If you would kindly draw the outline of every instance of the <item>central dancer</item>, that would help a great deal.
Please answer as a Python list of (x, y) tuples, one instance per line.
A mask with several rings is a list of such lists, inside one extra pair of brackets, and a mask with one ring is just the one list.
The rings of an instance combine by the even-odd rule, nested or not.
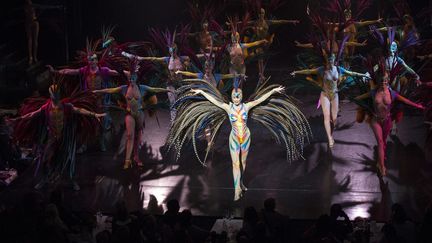
[(234, 200), (238, 200), (243, 196), (243, 192), (247, 190), (242, 181), (251, 140), (251, 134), (247, 124), (249, 116), (268, 129), (275, 138), (278, 143), (284, 143), (287, 149), (287, 160), (294, 160), (301, 157), (304, 144), (308, 141), (310, 132), (309, 124), (301, 111), (294, 105), (289, 97), (283, 94), (284, 90), (283, 86), (273, 85), (265, 86), (265, 82), (250, 98), (251, 101), (244, 103), (242, 90), (236, 81), (231, 94), (232, 103), (228, 101), (217, 89), (204, 80), (185, 80), (185, 84), (178, 89), (179, 97), (175, 105), (178, 109), (177, 117), (171, 127), (167, 142), (169, 149), (174, 146), (177, 151), (177, 158), (179, 158), (181, 149), (186, 140), (192, 140), (195, 153), (199, 161), (204, 165), (209, 149), (203, 161), (199, 158), (196, 146), (196, 139), (204, 132), (206, 127), (212, 126), (213, 134), (209, 146), (211, 146), (218, 130), (228, 116), (232, 127), (229, 139), (229, 146), (233, 169), (234, 189), (235, 189)]

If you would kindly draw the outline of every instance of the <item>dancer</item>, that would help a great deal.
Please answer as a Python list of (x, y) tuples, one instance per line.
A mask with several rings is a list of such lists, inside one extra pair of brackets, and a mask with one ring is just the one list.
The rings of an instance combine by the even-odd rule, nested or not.
[(251, 135), (247, 123), (249, 117), (255, 120), (271, 131), (278, 143), (282, 142), (287, 146), (287, 160), (294, 160), (301, 157), (304, 145), (308, 141), (310, 134), (310, 129), (306, 118), (292, 102), (290, 98), (283, 94), (284, 88), (276, 85), (262, 86), (251, 96), (251, 102), (242, 103), (243, 93), (236, 81), (231, 94), (232, 102), (228, 102), (226, 98), (214, 87), (204, 80), (186, 80), (184, 85), (179, 88), (179, 98), (175, 104), (178, 109), (178, 115), (170, 130), (167, 142), (169, 149), (174, 147), (179, 159), (181, 150), (187, 140), (191, 140), (198, 160), (204, 165), (208, 154), (208, 149), (203, 161), (199, 156), (196, 146), (196, 139), (210, 124), (214, 130), (210, 145), (212, 144), (220, 127), (228, 116), (232, 127), (229, 139), (229, 146), (233, 169), (234, 189), (234, 201), (239, 200), (246, 189), (242, 182), (251, 140)]
[[(257, 87), (266, 80), (264, 73), (265, 66), (264, 65), (264, 54), (273, 42), (275, 34), (270, 34), (269, 30), (271, 26), (277, 25), (290, 24), (297, 24), (301, 22), (298, 20), (288, 20), (268, 19), (266, 16), (266, 11), (261, 1), (249, 0), (245, 2), (257, 16), (257, 20), (249, 21), (248, 23), (253, 29), (254, 35), (252, 41), (267, 40), (267, 42), (254, 50), (255, 55), (258, 56), (259, 81)], [(278, 0), (271, 0), (267, 9), (267, 13), (271, 12), (281, 6), (280, 1)]]
[(38, 50), (39, 23), (34, 6), (32, 2), (32, 0), (26, 0), (25, 9), (25, 25), (27, 38), (28, 50), (28, 62), (30, 65), (33, 64), (33, 61), (38, 62), (37, 54)]
[(103, 113), (95, 113), (96, 96), (90, 93), (82, 92), (73, 94), (71, 97), (61, 99), (60, 92), (60, 84), (57, 83), (50, 86), (49, 90), (50, 98), (30, 98), (26, 100), (19, 112), (20, 116), (9, 121), (14, 122), (14, 139), (22, 144), (30, 144), (39, 143), (36, 152), (37, 168), (43, 166), (43, 178), (36, 184), (35, 188), (40, 189), (47, 183), (57, 181), (68, 167), (69, 173), (69, 177), (73, 185), (74, 190), (81, 189), (74, 179), (75, 169), (75, 152), (78, 140), (84, 141), (91, 137), (94, 133), (95, 120), (90, 119), (93, 118), (99, 120), (107, 114)]
[[(371, 28), (372, 36), (378, 41), (381, 46), (386, 49), (387, 53), (385, 60), (385, 66), (388, 71), (392, 69), (397, 65), (399, 65), (405, 69), (408, 73), (414, 76), (414, 81), (417, 86), (421, 84), (420, 80), (420, 76), (409, 66), (405, 62), (399, 55), (400, 51), (417, 44), (419, 39), (416, 36), (416, 32), (412, 31), (404, 34), (405, 37), (401, 43), (401, 50), (399, 50), (398, 45), (395, 39), (396, 29), (395, 27), (385, 27), (385, 30), (387, 30), (387, 37), (385, 37), (379, 32), (381, 31), (373, 26)], [(401, 73), (394, 77), (394, 80), (390, 80), (390, 83), (394, 90), (401, 92), (405, 86), (400, 81), (400, 77), (404, 74)]]
[[(52, 73), (56, 73), (66, 75), (78, 76), (81, 78), (80, 89), (84, 91), (92, 91), (111, 87), (112, 85), (110, 81), (111, 78), (119, 75), (117, 71), (111, 69), (101, 64), (104, 60), (104, 54), (100, 60), (99, 59), (96, 50), (100, 42), (95, 42), (93, 43), (87, 40), (86, 49), (85, 53), (82, 54), (86, 56), (82, 58), (87, 65), (80, 68), (73, 69), (67, 68), (59, 70), (55, 70), (52, 66), (48, 65), (48, 67)], [(99, 139), (100, 151), (106, 151), (106, 137), (107, 133), (111, 127), (112, 120), (110, 116), (108, 115), (103, 118), (101, 125), (101, 133)], [(108, 114), (108, 106), (111, 105), (111, 95), (99, 96), (97, 103), (100, 111), (102, 111)], [(82, 153), (87, 149), (87, 145), (83, 144), (77, 152)]]
[(397, 74), (400, 70), (400, 66), (395, 66), (390, 70), (388, 70), (383, 59), (379, 64), (379, 69), (375, 73), (373, 66), (369, 64), (372, 77), (372, 81), (377, 85), (376, 89), (372, 89), (369, 93), (366, 93), (355, 98), (357, 100), (362, 100), (370, 98), (372, 101), (373, 107), (369, 109), (369, 117), (368, 121), (377, 141), (378, 149), (377, 167), (381, 176), (386, 176), (387, 174), (385, 165), (386, 141), (392, 126), (392, 120), (394, 117), (391, 112), (394, 104), (396, 100), (419, 109), (425, 109), (421, 104), (417, 104), (400, 95), (389, 87), (390, 82)]
[(368, 78), (369, 76), (365, 74), (349, 71), (339, 66), (335, 66), (336, 56), (334, 53), (331, 53), (325, 65), (314, 69), (309, 69), (297, 71), (293, 71), (290, 75), (294, 76), (298, 74), (307, 75), (318, 75), (322, 82), (321, 86), (322, 90), (320, 96), (319, 103), (322, 108), (324, 119), (324, 125), (326, 132), (328, 140), (328, 144), (329, 148), (333, 148), (335, 142), (333, 138), (333, 131), (336, 125), (336, 120), (338, 115), (339, 107), (339, 103), (338, 86), (340, 82), (342, 75), (361, 77)]
[(180, 74), (186, 77), (187, 77), (204, 80), (208, 82), (213, 86), (217, 88), (224, 86), (222, 84), (221, 86), (221, 81), (225, 79), (231, 79), (236, 77), (236, 75), (232, 74), (224, 74), (214, 73), (215, 60), (214, 59), (212, 51), (208, 54), (204, 54), (205, 58), (204, 72), (199, 72), (197, 73), (185, 71), (176, 71), (176, 74)]
[(213, 1), (209, 0), (211, 1), (206, 1), (201, 4), (198, 2), (188, 2), (188, 11), (191, 18), (191, 25), (197, 27), (198, 31), (191, 33), (187, 33), (188, 37), (194, 37), (198, 46), (200, 53), (210, 53), (210, 52), (218, 49), (217, 45), (215, 41), (222, 45), (222, 42), (214, 38), (218, 35), (223, 35), (224, 37), (225, 33), (221, 26), (214, 20), (215, 16), (218, 16), (222, 11), (224, 7), (224, 4), (217, 1)]
[(124, 85), (117, 87), (92, 91), (95, 93), (107, 93), (109, 94), (120, 93), (126, 98), (126, 114), (125, 118), (126, 130), (126, 153), (123, 168), (128, 170), (132, 165), (132, 153), (134, 153), (134, 160), (138, 166), (142, 166), (143, 164), (139, 157), (140, 146), (142, 145), (144, 122), (143, 101), (143, 97), (150, 93), (171, 92), (170, 90), (162, 88), (158, 88), (137, 84), (138, 74), (140, 66), (139, 67), (137, 58), (130, 61), (130, 72), (128, 85)]
[[(411, 67), (407, 65), (403, 59), (397, 55), (398, 46), (396, 42), (393, 40), (389, 48), (389, 54), (386, 58), (386, 69), (389, 70), (393, 69), (396, 65), (402, 65), (403, 67), (406, 71), (414, 76), (415, 83), (418, 87), (421, 84), (420, 77)], [(400, 77), (394, 77), (394, 80), (390, 80), (391, 82), (392, 87), (399, 92), (402, 90), (403, 86), (400, 81)]]
[[(393, 27), (387, 27), (387, 38), (384, 37), (377, 28), (371, 27), (373, 36), (377, 39), (382, 46), (387, 49), (388, 53), (385, 59), (385, 67), (389, 72), (393, 69), (398, 65), (414, 77), (414, 81), (416, 86), (421, 85), (420, 76), (409, 66), (405, 62), (399, 55), (398, 45), (395, 40), (395, 33), (396, 29)], [(409, 95), (408, 80), (410, 80), (406, 78), (402, 78), (406, 72), (399, 72), (398, 74), (393, 76), (389, 82), (393, 90), (403, 95)], [(418, 43), (418, 39), (414, 36), (415, 34), (414, 32), (410, 32), (410, 38), (407, 33), (407, 36), (401, 44), (403, 50)], [(400, 106), (394, 108), (397, 109), (397, 118), (393, 120), (393, 125), (391, 131), (392, 136), (397, 134), (397, 123), (402, 119), (403, 115), (403, 111)], [(375, 89), (372, 86), (371, 89)]]
[[(176, 99), (175, 91), (179, 81), (183, 79), (180, 73), (177, 74), (176, 71), (185, 71), (190, 62), (190, 58), (187, 56), (182, 56), (178, 55), (178, 50), (176, 42), (175, 44), (176, 32), (172, 34), (168, 31), (162, 32), (151, 28), (150, 33), (156, 44), (162, 45), (166, 49), (168, 46), (169, 56), (159, 57), (144, 57), (132, 54), (122, 51), (121, 54), (126, 57), (130, 59), (136, 59), (140, 61), (150, 61), (160, 63), (167, 67), (168, 71), (167, 88), (170, 92), (168, 94), (168, 99), (172, 107)], [(171, 108), (170, 111), (170, 119), (171, 123), (175, 120), (176, 113), (175, 109)], [(184, 43), (184, 40), (180, 41)]]
[(358, 45), (353, 43), (359, 43), (357, 39), (359, 33), (358, 30), (359, 28), (384, 22), (382, 18), (375, 20), (360, 20), (362, 14), (373, 2), (369, 0), (356, 1), (356, 5), (353, 10), (351, 1), (331, 0), (326, 8), (330, 13), (338, 16), (342, 16), (340, 23), (330, 23), (335, 26), (336, 24), (337, 28), (342, 28), (344, 34), (350, 36), (344, 49), (343, 64), (344, 68), (349, 69), (351, 61), (355, 54), (355, 46), (365, 46), (366, 42), (365, 41), (361, 43), (363, 45)]
[(202, 24), (202, 29), (200, 32), (196, 33), (197, 43), (198, 41), (201, 52), (206, 53), (210, 52), (212, 48), (213, 44), (213, 38), (208, 28), (209, 26), (208, 21), (204, 21)]
[(264, 44), (269, 42), (265, 39), (260, 40), (248, 43), (240, 43), (240, 35), (237, 30), (237, 26), (238, 20), (229, 18), (229, 22), (231, 27), (231, 42), (229, 46), (227, 46), (227, 50), (230, 56), (230, 66), (229, 70), (230, 74), (237, 75), (246, 75), (245, 55), (244, 50)]
[[(203, 74), (203, 72), (195, 73), (183, 71), (178, 71), (175, 73), (179, 73), (184, 76), (197, 79), (201, 79), (206, 81), (214, 87), (222, 91), (222, 89), (225, 87), (221, 80), (227, 79), (240, 78), (247, 78), (244, 76), (238, 76), (231, 74), (221, 74), (215, 73), (213, 72), (214, 66), (214, 59), (212, 53), (208, 54), (205, 54), (206, 59), (205, 64), (205, 70)], [(208, 144), (207, 148), (209, 149), (211, 146), (211, 136), (213, 132), (212, 131), (210, 127), (212, 126), (206, 128), (205, 132), (205, 136)]]
[(25, 29), (27, 38), (28, 52), (28, 64), (33, 64), (33, 62), (38, 62), (38, 45), (39, 29), (40, 27), (37, 14), (36, 13), (36, 9), (40, 10), (57, 9), (61, 9), (61, 6), (54, 6), (35, 4), (30, 0), (26, 0), (24, 8), (25, 16)]

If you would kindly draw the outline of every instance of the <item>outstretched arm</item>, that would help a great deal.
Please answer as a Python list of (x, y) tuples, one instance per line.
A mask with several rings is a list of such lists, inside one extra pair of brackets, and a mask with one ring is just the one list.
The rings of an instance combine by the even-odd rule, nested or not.
[(21, 119), (26, 119), (31, 118), (38, 114), (42, 111), (42, 108), (39, 108), (38, 110), (28, 113), (22, 116), (10, 119), (7, 120), (14, 121)]
[(55, 73), (56, 73), (64, 75), (79, 75), (80, 71), (80, 69), (66, 69), (56, 70), (50, 65), (46, 65), (46, 66), (49, 70), (50, 72)]
[(221, 79), (225, 79), (240, 78), (245, 80), (248, 77), (244, 74), (221, 74)]
[(295, 71), (291, 72), (291, 75), (294, 76), (297, 74), (307, 75), (318, 74), (319, 68), (314, 68), (316, 69), (307, 69)]
[(314, 47), (312, 43), (301, 43), (298, 41), (294, 41), (296, 46), (302, 48), (312, 48)]
[(243, 47), (245, 48), (249, 48), (261, 45), (268, 42), (268, 41), (264, 39), (265, 40), (261, 40), (253, 42), (247, 43), (243, 43)]
[(123, 51), (121, 54), (125, 57), (129, 58), (130, 59), (135, 58), (140, 61), (145, 61), (143, 60), (149, 61), (153, 61), (164, 62), (166, 57), (144, 57), (128, 53)]
[[(255, 21), (253, 20), (249, 20), (251, 21), (247, 21), (246, 24), (247, 25), (251, 25), (255, 24)], [(231, 24), (231, 23), (227, 21), (224, 23), (228, 26), (232, 25)], [(237, 21), (239, 22), (235, 22), (238, 24), (243, 24), (243, 21)], [(231, 33), (230, 30), (229, 33)]]
[(402, 65), (406, 70), (409, 73), (415, 76), (415, 81), (417, 86), (421, 85), (420, 76), (409, 66), (408, 66), (402, 58), (398, 58), (398, 63)]
[(204, 91), (199, 89), (192, 89), (191, 91), (195, 93), (196, 94), (200, 94), (202, 95), (209, 101), (213, 104), (226, 111), (227, 112), (229, 112), (229, 105), (225, 103), (221, 102), (217, 100), (212, 96), (208, 94)]
[(370, 95), (369, 93), (365, 93), (363, 94), (358, 96), (353, 99), (358, 100), (362, 100), (367, 98), (371, 96)]
[(432, 54), (428, 54), (430, 55), (417, 56), (418, 59), (422, 60), (432, 58)]
[(219, 77), (221, 77), (221, 79), (231, 79), (236, 77), (238, 75), (234, 74), (223, 74)]
[(268, 20), (268, 23), (271, 25), (287, 24), (293, 24), (295, 25), (301, 22), (298, 20)]
[[(399, 28), (403, 26), (393, 26), (391, 27), (384, 27), (378, 28), (375, 30), (382, 32), (386, 32), (390, 29), (388, 28)], [(373, 32), (373, 30), (370, 30), (370, 32)]]
[(257, 99), (250, 102), (246, 103), (246, 106), (249, 108), (247, 109), (251, 109), (256, 106), (260, 104), (266, 100), (272, 95), (275, 93), (281, 93), (286, 89), (282, 86), (278, 86), (280, 87), (275, 88), (263, 95)]
[(361, 77), (365, 78), (369, 78), (371, 77), (367, 74), (360, 73), (347, 70), (344, 70), (344, 73), (350, 76)]
[(165, 88), (161, 88), (155, 87), (146, 86), (147, 90), (148, 91), (154, 93), (161, 93), (168, 92), (172, 92), (172, 91)]
[(404, 62), (402, 62), (402, 64), (407, 71), (408, 72), (416, 77), (416, 80), (419, 80), (420, 78), (418, 74), (409, 66)]
[(360, 43), (358, 42), (346, 42), (345, 45), (348, 46), (366, 46), (367, 44), (367, 40), (364, 41)]
[(181, 71), (179, 70), (175, 72), (175, 74), (179, 74), (189, 77), (198, 78), (199, 74), (198, 73), (194, 73), (185, 71)]
[(140, 56), (125, 52), (126, 51), (122, 51), (121, 54), (123, 56), (129, 59), (133, 59), (134, 58), (141, 61), (145, 59), (144, 58)]
[(100, 93), (105, 93), (109, 94), (120, 93), (122, 91), (122, 87), (124, 86), (118, 86), (120, 87), (110, 88), (103, 89), (97, 90), (95, 90), (92, 92), (97, 94)]
[(354, 23), (356, 26), (361, 27), (369, 25), (381, 23), (384, 20), (381, 18), (376, 20), (375, 20), (359, 21)]
[(420, 109), (425, 109), (425, 107), (423, 105), (415, 103), (404, 97), (398, 94), (397, 93), (396, 98), (397, 100), (402, 102), (406, 104), (414, 107)]
[(100, 118), (106, 116), (106, 113), (97, 113), (89, 111), (83, 108), (80, 108), (73, 106), (72, 109), (74, 113), (82, 114), (83, 115), (90, 116), (96, 118), (99, 122), (100, 120)]
[(107, 67), (108, 71), (108, 75), (111, 76), (119, 76), (119, 73), (115, 70), (108, 68)]

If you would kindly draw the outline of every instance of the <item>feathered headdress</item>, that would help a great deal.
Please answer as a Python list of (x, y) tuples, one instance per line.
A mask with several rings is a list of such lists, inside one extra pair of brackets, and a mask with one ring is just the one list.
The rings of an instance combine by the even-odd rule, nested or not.
[(159, 48), (165, 52), (169, 49), (166, 48), (177, 48), (175, 41), (176, 37), (176, 30), (172, 33), (167, 29), (164, 31), (155, 28), (151, 28), (150, 27), (149, 32), (154, 44), (158, 46)]
[[(321, 17), (316, 11), (311, 11), (310, 18), (313, 24), (319, 31), (315, 33), (311, 36), (311, 41), (317, 53), (322, 57), (324, 62), (326, 63), (329, 57), (333, 54), (335, 55), (335, 63), (337, 64), (342, 57), (343, 50), (345, 45), (349, 38), (349, 34), (343, 33), (339, 27), (335, 26), (339, 23), (330, 24), (328, 20)], [(342, 36), (341, 41), (337, 38), (340, 34)]]
[(212, 20), (222, 12), (225, 5), (219, 1), (216, 4), (216, 1), (210, 1), (202, 1), (206, 3), (201, 3), (198, 1), (192, 2), (192, 1), (187, 3), (188, 5), (188, 10), (193, 22), (193, 23), (197, 24), (198, 23), (210, 22)]
[(367, 58), (363, 60), (363, 64), (366, 68), (368, 72), (370, 75), (372, 81), (376, 85), (377, 85), (382, 82), (382, 79), (385, 74), (387, 74), (390, 81), (393, 80), (399, 75), (403, 68), (400, 64), (398, 64), (396, 60), (392, 64), (389, 68), (386, 65), (386, 61), (384, 57), (382, 56), (376, 57), (368, 56)]
[(187, 47), (188, 35), (190, 31), (190, 25), (180, 25), (180, 31), (177, 31), (177, 27), (172, 33), (169, 29), (162, 30), (155, 28), (149, 28), (149, 33), (153, 43), (161, 50), (165, 53), (168, 53), (170, 50), (175, 52), (182, 53), (183, 49)]
[[(356, 21), (360, 19), (360, 15), (369, 7), (371, 6), (372, 2), (371, 0), (361, 0), (355, 1), (356, 3), (355, 8), (353, 11), (351, 0), (331, 0), (325, 8), (329, 12), (337, 15), (339, 19), (343, 22), (349, 22)], [(347, 19), (348, 14), (352, 18), (348, 19)]]
[(98, 59), (98, 64), (100, 64), (104, 61), (103, 60), (101, 57), (100, 59), (102, 52), (97, 50), (101, 42), (101, 40), (95, 40), (97, 41), (87, 39), (86, 37), (86, 46), (85, 50), (81, 51), (78, 51), (77, 61), (80, 63), (84, 63), (88, 64), (89, 62), (89, 60), (94, 59), (92, 58)]
[(240, 37), (243, 36), (244, 33), (247, 28), (248, 23), (250, 18), (250, 16), (249, 12), (246, 12), (243, 16), (241, 21), (239, 21), (239, 19), (238, 15), (236, 15), (233, 17), (228, 17), (228, 22), (230, 26), (231, 36), (231, 38), (237, 38), (237, 36), (239, 41), (240, 39)]
[(413, 30), (407, 33), (406, 32), (403, 40), (399, 42), (396, 39), (396, 27), (386, 27), (387, 29), (387, 35), (386, 37), (373, 25), (369, 27), (371, 31), (372, 35), (384, 49), (388, 50), (394, 41), (397, 45), (398, 43), (398, 48), (397, 52), (402, 52), (407, 48), (411, 46), (416, 45), (419, 43), (419, 39), (417, 37), (415, 32)]
[(244, 0), (244, 5), (247, 7), (249, 12), (253, 13), (254, 15), (258, 15), (261, 11), (262, 8), (267, 14), (268, 15), (270, 15), (272, 12), (281, 7), (286, 3), (280, 0), (270, 0), (268, 4), (264, 4), (263, 1), (264, 0)]

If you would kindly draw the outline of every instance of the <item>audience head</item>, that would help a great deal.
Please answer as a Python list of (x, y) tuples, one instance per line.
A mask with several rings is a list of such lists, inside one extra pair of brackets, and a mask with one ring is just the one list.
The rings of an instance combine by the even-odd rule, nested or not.
[(183, 210), (180, 214), (180, 219), (179, 217), (180, 223), (183, 227), (187, 227), (191, 225), (192, 223), (192, 214), (190, 210), (187, 209)]
[(163, 211), (162, 207), (158, 204), (158, 200), (157, 199), (154, 195), (150, 195), (150, 198), (147, 206), (147, 210), (149, 214), (162, 214), (163, 212)]
[(332, 206), (331, 204), (330, 213), (330, 217), (333, 218), (337, 218), (341, 215), (340, 214), (343, 210), (342, 211), (342, 206), (339, 204), (333, 204)]
[(173, 213), (177, 214), (178, 213), (180, 208), (178, 200), (174, 199), (172, 199), (167, 202), (167, 211)]

